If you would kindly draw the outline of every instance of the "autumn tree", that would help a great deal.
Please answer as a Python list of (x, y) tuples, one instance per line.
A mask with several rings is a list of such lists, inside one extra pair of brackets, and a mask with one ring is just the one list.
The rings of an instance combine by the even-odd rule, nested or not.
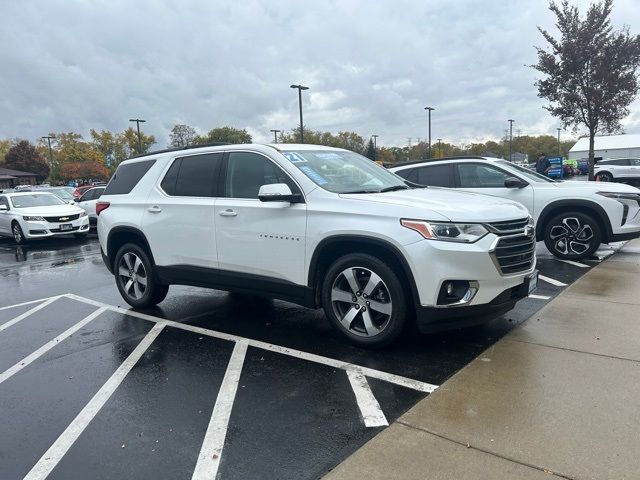
[(238, 129), (233, 127), (226, 126), (222, 127), (211, 129), (206, 135), (196, 135), (193, 140), (193, 144), (205, 144), (217, 142), (235, 144), (245, 144), (252, 143), (252, 137), (246, 129)]
[(611, 133), (621, 130), (621, 120), (629, 114), (629, 106), (639, 91), (638, 72), (640, 65), (640, 36), (631, 36), (627, 27), (615, 32), (609, 20), (614, 0), (602, 0), (591, 5), (583, 18), (576, 6), (569, 5), (568, 0), (564, 0), (559, 4), (552, 0), (548, 8), (556, 15), (556, 26), (559, 31), (559, 39), (540, 27), (539, 31), (547, 42), (550, 50), (537, 47), (538, 63), (531, 66), (545, 76), (534, 83), (538, 89), (538, 96), (550, 102), (545, 108), (553, 115), (559, 118), (564, 127), (573, 127), (574, 131), (581, 127), (587, 128), (589, 137), (589, 179), (593, 181), (594, 151), (594, 138), (598, 132)]
[(12, 145), (12, 144), (11, 140), (5, 139), (7, 140), (0, 140), (0, 166), (4, 165), (4, 160), (5, 156), (8, 152)]
[(26, 140), (21, 140), (9, 148), (4, 158), (4, 166), (5, 168), (34, 173), (43, 179), (49, 175), (49, 166), (35, 146)]
[(169, 137), (170, 137), (170, 147), (179, 148), (183, 148), (189, 145), (193, 144), (196, 137), (196, 131), (193, 127), (183, 124), (176, 124), (171, 130)]
[(107, 180), (109, 177), (109, 171), (99, 159), (94, 158), (79, 162), (72, 162), (63, 164), (59, 172), (59, 178), (66, 181), (79, 179), (90, 180)]
[(127, 157), (136, 155), (140, 155), (149, 152), (151, 146), (157, 142), (153, 135), (147, 135), (141, 131), (139, 140), (137, 131), (133, 128), (129, 127), (121, 134), (125, 145), (128, 150), (129, 155)]
[[(329, 146), (333, 147), (342, 148), (353, 151), (360, 154), (364, 154), (366, 150), (366, 143), (363, 137), (354, 132), (348, 131), (341, 131), (336, 134), (327, 132), (307, 130), (305, 127), (304, 132), (305, 143)], [(286, 132), (281, 135), (282, 143), (298, 143), (300, 136), (300, 127), (295, 127), (290, 132)]]
[(131, 154), (124, 137), (122, 134), (115, 134), (106, 130), (97, 131), (91, 128), (90, 132), (91, 138), (91, 143), (96, 150), (100, 152), (103, 157), (103, 162), (108, 169), (115, 169), (119, 163), (128, 158)]

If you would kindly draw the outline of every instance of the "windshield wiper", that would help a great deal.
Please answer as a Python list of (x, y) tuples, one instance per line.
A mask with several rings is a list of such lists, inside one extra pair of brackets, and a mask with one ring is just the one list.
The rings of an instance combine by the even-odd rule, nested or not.
[(356, 190), (352, 191), (348, 191), (342, 192), (340, 193), (347, 194), (363, 194), (376, 193), (380, 193), (380, 191), (378, 190)]
[(378, 191), (381, 193), (393, 191), (408, 189), (411, 188), (406, 185), (395, 185), (397, 186), (392, 186), (384, 188)]

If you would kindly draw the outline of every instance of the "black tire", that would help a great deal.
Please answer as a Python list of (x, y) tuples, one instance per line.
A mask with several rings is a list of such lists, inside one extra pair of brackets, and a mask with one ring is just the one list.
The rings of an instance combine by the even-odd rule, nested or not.
[(590, 215), (579, 212), (564, 212), (553, 217), (546, 225), (544, 231), (544, 241), (547, 248), (554, 256), (562, 259), (577, 260), (589, 257), (595, 252), (600, 245), (602, 240), (602, 233), (599, 225), (595, 218)]
[(117, 252), (114, 263), (114, 274), (118, 290), (125, 301), (134, 308), (147, 308), (156, 305), (165, 299), (170, 286), (162, 284), (157, 281), (153, 267), (147, 252), (137, 244), (129, 243), (122, 246)]
[[(406, 295), (401, 281), (393, 269), (379, 259), (370, 255), (357, 253), (346, 255), (334, 261), (325, 274), (321, 294), (322, 305), (326, 315), (334, 327), (354, 344), (365, 347), (378, 348), (388, 345), (402, 333), (408, 316)], [(346, 276), (352, 276), (355, 285)], [(373, 274), (378, 276), (371, 282)], [(371, 306), (375, 303), (376, 307)]]
[(27, 241), (21, 228), (18, 222), (14, 221), (12, 224), (12, 233), (15, 243), (19, 245), (24, 245)]
[(595, 177), (597, 181), (604, 182), (611, 182), (613, 181), (613, 177), (611, 173), (607, 172), (601, 172), (597, 174), (596, 173)]

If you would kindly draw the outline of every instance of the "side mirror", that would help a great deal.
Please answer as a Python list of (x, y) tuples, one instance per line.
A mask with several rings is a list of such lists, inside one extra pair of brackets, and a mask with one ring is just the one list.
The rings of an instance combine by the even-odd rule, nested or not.
[(300, 194), (293, 194), (287, 184), (282, 183), (278, 184), (274, 184), (262, 185), (259, 190), (258, 199), (263, 202), (284, 202), (295, 203), (300, 201)]
[(507, 188), (522, 188), (527, 187), (528, 183), (523, 181), (520, 179), (516, 177), (507, 177), (504, 182), (504, 186)]
[(8, 209), (6, 205), (2, 204), (0, 204), (0, 211), (7, 211)]

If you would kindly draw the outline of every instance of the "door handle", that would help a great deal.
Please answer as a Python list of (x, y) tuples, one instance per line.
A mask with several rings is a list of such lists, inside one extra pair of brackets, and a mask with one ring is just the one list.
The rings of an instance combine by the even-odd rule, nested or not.
[(232, 217), (237, 216), (237, 212), (231, 209), (227, 209), (219, 212), (219, 215), (228, 217)]
[(158, 206), (156, 205), (151, 207), (150, 207), (146, 210), (151, 213), (159, 213), (163, 210)]

